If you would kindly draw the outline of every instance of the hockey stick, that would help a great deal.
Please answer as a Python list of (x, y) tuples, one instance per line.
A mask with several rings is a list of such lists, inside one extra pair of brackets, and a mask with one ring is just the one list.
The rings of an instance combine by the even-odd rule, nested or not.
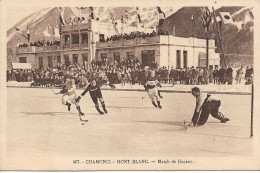
[[(87, 120), (83, 120), (81, 114), (82, 113), (80, 109), (80, 106), (76, 104), (78, 104), (79, 103), (75, 100), (76, 103), (75, 104), (78, 111), (78, 116), (79, 114), (80, 121), (87, 122), (89, 121)], [(84, 117), (84, 112), (83, 115)]]
[(84, 122), (88, 122), (88, 120), (83, 120), (81, 117), (80, 112), (79, 115), (80, 121)]
[(55, 93), (55, 92), (52, 87), (50, 87), (51, 91), (56, 95), (60, 93)]

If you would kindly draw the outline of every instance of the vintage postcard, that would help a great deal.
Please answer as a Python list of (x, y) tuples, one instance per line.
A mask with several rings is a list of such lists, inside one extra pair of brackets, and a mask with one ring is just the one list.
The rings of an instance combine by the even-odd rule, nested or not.
[(0, 5), (0, 66), (1, 70), (0, 111), (0, 170), (68, 171), (111, 170), (260, 170), (259, 81), (259, 18), (260, 3), (255, 0), (228, 1), (210, 0), (193, 1), (183, 0), (144, 1), (116, 0), (81, 1), (73, 0), (51, 1), (1, 0)]

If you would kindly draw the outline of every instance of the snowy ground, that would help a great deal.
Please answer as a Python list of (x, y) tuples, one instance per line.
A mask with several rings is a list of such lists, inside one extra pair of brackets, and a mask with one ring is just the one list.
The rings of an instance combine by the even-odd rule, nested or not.
[[(250, 111), (251, 95), (218, 95), (222, 101), (221, 111), (232, 120), (228, 123), (222, 124), (210, 116), (207, 124), (203, 127), (191, 128), (185, 131), (183, 127), (183, 120), (187, 121), (191, 119), (195, 104), (195, 98), (189, 93), (163, 93), (162, 110), (154, 108), (144, 92), (134, 91), (103, 91), (103, 96), (105, 100), (109, 114), (107, 115), (98, 115), (88, 93), (81, 101), (82, 110), (87, 114), (84, 118), (90, 120), (82, 126), (75, 108), (68, 112), (66, 107), (61, 104), (61, 95), (54, 95), (50, 89), (30, 88), (7, 88), (8, 103), (7, 108), (7, 118), (8, 122), (7, 127), (7, 152), (10, 157), (15, 157), (21, 154), (41, 154), (57, 156), (104, 157), (155, 157), (162, 156), (166, 157), (177, 156), (207, 156), (212, 157), (223, 156), (252, 155), (252, 139), (249, 138), (250, 132)], [(78, 90), (79, 94), (83, 90)], [(142, 96), (147, 97), (142, 100)]]

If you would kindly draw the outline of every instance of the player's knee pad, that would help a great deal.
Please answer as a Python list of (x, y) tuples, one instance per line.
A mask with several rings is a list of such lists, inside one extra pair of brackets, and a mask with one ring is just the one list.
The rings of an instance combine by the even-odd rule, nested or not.
[(95, 103), (95, 107), (98, 108), (99, 108), (99, 104), (97, 103)]

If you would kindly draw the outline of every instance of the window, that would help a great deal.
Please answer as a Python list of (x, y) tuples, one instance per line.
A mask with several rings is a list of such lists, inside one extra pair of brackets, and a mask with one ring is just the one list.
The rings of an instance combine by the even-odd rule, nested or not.
[(69, 66), (70, 65), (69, 56), (70, 55), (66, 54), (64, 56), (64, 61), (66, 66)]
[(127, 59), (134, 59), (134, 52), (127, 52)]
[(72, 34), (72, 44), (79, 44), (79, 34)]
[(73, 54), (73, 64), (77, 64), (78, 62), (78, 54)]
[(85, 61), (88, 62), (88, 54), (86, 53), (82, 53), (82, 60), (84, 65)]
[(100, 42), (104, 42), (105, 41), (105, 37), (104, 34), (99, 34), (100, 41), (99, 39)]
[[(101, 53), (101, 57), (102, 65), (106, 65), (107, 59), (107, 53)], [(119, 64), (120, 60), (120, 54), (119, 56), (119, 62), (117, 61)]]
[(186, 68), (187, 68), (187, 51), (183, 51), (183, 67)]
[(87, 44), (88, 42), (88, 33), (83, 33), (81, 34), (82, 40), (82, 44)]
[[(107, 54), (105, 53), (101, 53), (101, 59), (102, 61), (106, 61), (107, 57)], [(120, 58), (120, 55), (119, 56)]]
[(43, 57), (39, 57), (39, 69), (42, 69), (43, 67)]
[(120, 53), (119, 52), (115, 52), (114, 55), (114, 62), (120, 63)]
[(182, 51), (178, 50), (176, 52), (176, 67), (177, 69), (181, 68), (181, 52)]
[(61, 63), (61, 56), (57, 56), (57, 62), (60, 63)]
[(27, 63), (27, 57), (19, 57), (19, 62), (22, 63)]
[(66, 35), (64, 36), (65, 40), (65, 45), (68, 46), (70, 45), (70, 36), (68, 35)]
[(52, 67), (53, 65), (52, 56), (48, 56), (48, 67)]
[(218, 65), (215, 65), (215, 69), (218, 69)]
[(146, 51), (142, 51), (142, 65), (143, 67), (146, 66), (152, 67), (153, 66), (154, 68), (155, 64), (155, 51), (153, 50), (144, 50)]

